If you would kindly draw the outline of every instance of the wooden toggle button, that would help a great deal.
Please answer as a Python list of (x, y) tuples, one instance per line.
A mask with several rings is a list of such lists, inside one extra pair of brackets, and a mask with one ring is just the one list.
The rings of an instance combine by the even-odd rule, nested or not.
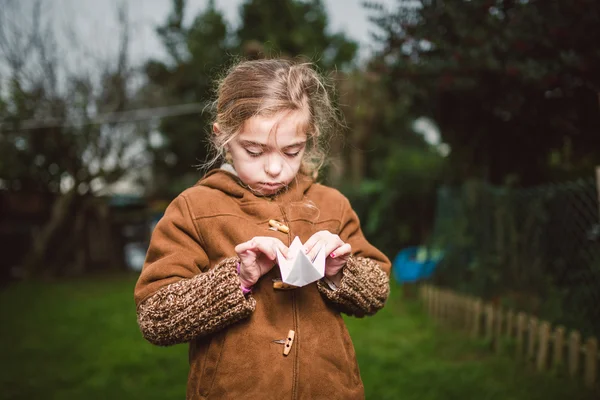
[(273, 288), (277, 290), (289, 290), (298, 288), (297, 286), (291, 285), (281, 281), (282, 280), (276, 279), (274, 279), (273, 282)]
[(288, 227), (280, 222), (272, 219), (268, 221), (270, 226), (273, 230), (277, 230), (283, 233), (289, 233), (289, 227)]
[(286, 356), (288, 355), (290, 351), (294, 341), (295, 333), (292, 329), (288, 333), (288, 335), (286, 341), (284, 345), (283, 355)]

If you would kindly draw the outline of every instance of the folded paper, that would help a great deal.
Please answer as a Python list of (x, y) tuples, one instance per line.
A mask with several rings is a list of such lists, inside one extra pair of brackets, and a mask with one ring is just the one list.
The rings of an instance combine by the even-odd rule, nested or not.
[(320, 248), (313, 260), (309, 259), (304, 250), (303, 245), (298, 237), (295, 237), (290, 246), (288, 252), (288, 258), (284, 257), (277, 249), (277, 258), (283, 282), (295, 286), (304, 286), (320, 279), (324, 277), (326, 255), (323, 247)]

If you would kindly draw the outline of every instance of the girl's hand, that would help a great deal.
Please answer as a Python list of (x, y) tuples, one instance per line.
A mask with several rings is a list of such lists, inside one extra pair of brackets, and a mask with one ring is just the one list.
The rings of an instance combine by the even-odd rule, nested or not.
[(326, 259), (325, 271), (325, 275), (327, 278), (332, 280), (337, 284), (341, 278), (340, 273), (352, 251), (351, 245), (342, 241), (339, 236), (327, 231), (319, 231), (311, 236), (311, 237), (304, 245), (307, 255), (312, 261), (322, 247), (328, 256)]
[(284, 257), (287, 257), (288, 248), (278, 239), (270, 237), (256, 237), (246, 242), (239, 244), (234, 248), (240, 260), (240, 281), (244, 287), (249, 288), (253, 286), (258, 280), (262, 276), (271, 270), (274, 265), (277, 256), (276, 249), (280, 251)]

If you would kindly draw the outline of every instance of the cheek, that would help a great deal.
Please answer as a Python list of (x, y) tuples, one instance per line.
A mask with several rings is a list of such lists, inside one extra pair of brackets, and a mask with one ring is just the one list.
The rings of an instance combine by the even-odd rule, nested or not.
[(240, 173), (248, 177), (252, 177), (256, 176), (256, 174), (262, 170), (262, 164), (256, 160), (252, 159), (245, 162), (240, 166)]
[(298, 156), (299, 157), (292, 158), (288, 158), (284, 161), (287, 169), (291, 172), (296, 172), (299, 168), (302, 162), (302, 157)]

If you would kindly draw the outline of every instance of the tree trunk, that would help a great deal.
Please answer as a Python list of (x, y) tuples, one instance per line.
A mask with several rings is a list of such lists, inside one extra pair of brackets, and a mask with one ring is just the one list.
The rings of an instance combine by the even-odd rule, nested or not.
[(24, 278), (29, 278), (40, 273), (44, 263), (48, 262), (47, 255), (52, 241), (68, 221), (69, 213), (76, 198), (76, 185), (72, 190), (61, 196), (56, 199), (53, 205), (50, 218), (45, 225), (42, 226), (40, 230), (32, 235), (32, 244), (31, 248), (23, 262)]

